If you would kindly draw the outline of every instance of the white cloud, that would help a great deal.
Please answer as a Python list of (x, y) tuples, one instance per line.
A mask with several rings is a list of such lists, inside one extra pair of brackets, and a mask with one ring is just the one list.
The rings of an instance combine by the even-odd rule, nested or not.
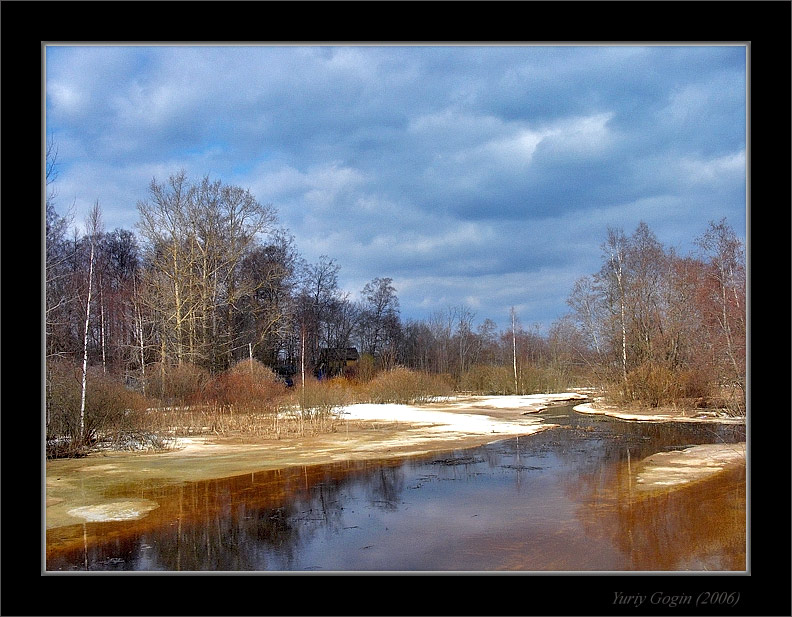
[(484, 225), (467, 222), (445, 223), (431, 228), (431, 233), (420, 233), (416, 235), (412, 235), (407, 239), (410, 250), (419, 255), (442, 255), (448, 250), (458, 251), (462, 250), (467, 251), (473, 250), (477, 247), (482, 247), (493, 241), (492, 229)]
[(361, 186), (365, 181), (365, 176), (360, 170), (334, 162), (312, 166), (302, 170), (288, 164), (272, 164), (268, 162), (257, 166), (250, 172), (237, 179), (236, 182), (251, 188), (251, 192), (260, 200), (268, 203), (290, 205), (318, 214), (323, 211), (333, 210), (336, 206), (348, 208), (340, 199), (351, 191)]
[(566, 118), (555, 122), (540, 131), (542, 148), (546, 147), (555, 153), (561, 153), (576, 156), (582, 156), (595, 154), (603, 151), (612, 144), (612, 134), (608, 127), (608, 123), (614, 115), (608, 112), (579, 117)]
[(491, 156), (494, 162), (500, 162), (506, 164), (511, 164), (515, 163), (524, 164), (529, 164), (531, 161), (538, 145), (545, 137), (540, 133), (529, 129), (521, 129), (514, 134), (507, 137), (494, 140), (484, 145), (481, 149), (482, 153)]
[(181, 88), (175, 83), (171, 84), (167, 83), (151, 84), (144, 86), (139, 83), (135, 82), (125, 91), (113, 97), (110, 102), (115, 112), (115, 121), (139, 131), (159, 127), (177, 118), (184, 110), (191, 98), (190, 89)]
[(731, 183), (744, 181), (746, 173), (746, 164), (745, 149), (738, 152), (708, 159), (697, 157), (682, 157), (679, 166), (685, 179), (692, 184), (710, 184), (726, 182)]

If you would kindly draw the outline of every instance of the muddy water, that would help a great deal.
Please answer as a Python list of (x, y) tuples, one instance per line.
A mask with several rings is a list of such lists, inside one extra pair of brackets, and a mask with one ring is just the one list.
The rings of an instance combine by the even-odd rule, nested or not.
[(370, 461), (268, 471), (165, 488), (131, 485), (118, 488), (109, 497), (159, 504), (138, 520), (87, 523), (48, 531), (47, 570), (240, 571), (603, 571), (746, 570), (745, 470), (741, 465), (688, 487), (654, 493), (635, 491), (631, 464), (652, 454), (698, 444), (745, 441), (745, 427), (670, 423), (655, 424), (627, 422), (573, 413), (571, 406), (551, 409), (541, 415), (561, 427), (518, 439), (425, 457), (377, 462)]

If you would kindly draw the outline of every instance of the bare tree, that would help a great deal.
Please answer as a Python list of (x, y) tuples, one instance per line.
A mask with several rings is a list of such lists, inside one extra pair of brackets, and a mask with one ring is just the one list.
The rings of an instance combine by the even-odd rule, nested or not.
[(251, 250), (246, 256), (241, 266), (242, 288), (246, 293), (239, 301), (241, 337), (248, 338), (253, 354), (268, 364), (274, 364), (294, 323), (295, 304), (294, 299), (297, 282), (297, 271), (299, 259), (292, 237), (283, 230), (277, 230), (268, 243)]
[(149, 258), (155, 269), (156, 277), (163, 304), (160, 308), (163, 316), (163, 323), (173, 322), (175, 331), (173, 338), (177, 363), (181, 364), (184, 359), (184, 334), (186, 317), (190, 308), (184, 291), (187, 287), (190, 268), (184, 251), (185, 229), (187, 222), (187, 211), (189, 188), (185, 172), (181, 171), (170, 176), (166, 184), (158, 184), (154, 178), (149, 185), (149, 199), (138, 203), (139, 219), (138, 228), (149, 243)]
[(472, 366), (476, 360), (480, 349), (479, 340), (473, 329), (473, 321), (475, 317), (475, 312), (463, 305), (455, 308), (456, 318), (456, 328), (454, 336), (458, 352), (458, 372), (460, 376), (465, 374)]
[(56, 192), (53, 185), (58, 176), (57, 165), (58, 149), (53, 137), (49, 136), (46, 143), (45, 164), (45, 176), (46, 196), (45, 201), (47, 208), (54, 203)]
[(622, 377), (626, 393), (628, 380), (627, 375), (627, 324), (626, 319), (627, 305), (626, 278), (627, 240), (623, 232), (609, 227), (607, 233), (607, 239), (603, 247), (603, 251), (607, 256), (607, 260), (600, 274), (600, 280), (604, 282), (607, 291), (608, 303), (612, 308), (615, 306), (615, 313), (620, 334), (620, 356)]
[(56, 190), (53, 186), (57, 177), (57, 147), (51, 137), (46, 144), (45, 177), (46, 194), (45, 199), (45, 228), (44, 232), (45, 258), (45, 329), (47, 342), (46, 353), (48, 358), (68, 352), (68, 347), (66, 332), (70, 328), (68, 312), (75, 296), (69, 286), (70, 272), (69, 264), (73, 257), (75, 245), (69, 245), (66, 234), (72, 219), (71, 208), (65, 216), (58, 215), (55, 205)]
[(222, 281), (226, 306), (226, 330), (228, 343), (227, 360), (228, 366), (233, 362), (232, 351), (246, 346), (248, 341), (243, 340), (244, 334), (239, 338), (237, 313), (241, 307), (240, 302), (254, 290), (256, 284), (241, 276), (240, 267), (249, 251), (258, 245), (260, 235), (269, 232), (276, 221), (275, 211), (268, 205), (261, 205), (249, 191), (236, 186), (224, 185), (221, 189), (220, 211), (222, 224), (222, 245), (225, 249), (222, 254)]
[(328, 328), (333, 306), (339, 300), (338, 274), (341, 266), (325, 255), (321, 255), (317, 263), (304, 265), (301, 284), (297, 300), (297, 311), (300, 328), (301, 347), (306, 349), (301, 355), (307, 362), (309, 370), (314, 370), (318, 365), (322, 346), (329, 346)]
[(745, 299), (746, 289), (744, 248), (732, 229), (723, 218), (717, 223), (711, 221), (706, 232), (697, 240), (697, 244), (706, 255), (709, 267), (709, 279), (712, 283), (708, 297), (711, 306), (717, 309), (713, 317), (721, 336), (723, 353), (731, 369), (731, 380), (745, 393), (745, 352), (746, 322)]
[(512, 306), (510, 310), (510, 313), (512, 325), (512, 351), (513, 367), (514, 389), (516, 395), (518, 392), (518, 383), (517, 362), (516, 339), (516, 312), (514, 307)]
[(183, 171), (169, 177), (167, 183), (159, 184), (154, 179), (150, 185), (148, 199), (137, 204), (141, 217), (138, 228), (148, 243), (148, 261), (153, 266), (150, 276), (152, 287), (157, 290), (161, 328), (162, 361), (173, 355), (179, 365), (186, 361), (207, 365), (213, 371), (222, 370), (232, 363), (235, 351), (242, 355), (251, 341), (242, 309), (258, 283), (241, 273), (245, 259), (259, 244), (263, 235), (270, 232), (276, 218), (274, 210), (270, 206), (260, 204), (249, 191), (205, 178), (197, 184), (190, 183)]
[(633, 347), (636, 363), (663, 361), (663, 349), (659, 343), (662, 337), (664, 314), (664, 289), (668, 281), (668, 258), (664, 248), (645, 222), (641, 222), (629, 239), (627, 253), (628, 287), (630, 319), (634, 333)]
[(601, 291), (591, 276), (585, 276), (576, 280), (571, 294), (567, 302), (571, 308), (582, 333), (588, 338), (592, 347), (602, 362), (604, 359), (604, 349), (603, 336), (601, 331), (603, 323)]
[(361, 292), (362, 302), (361, 318), (359, 328), (360, 337), (364, 351), (376, 357), (386, 351), (393, 351), (391, 345), (396, 341), (398, 334), (398, 326), (399, 302), (392, 279), (376, 277), (366, 284)]
[(452, 309), (440, 310), (432, 312), (429, 317), (428, 327), (432, 338), (432, 362), (434, 371), (442, 374), (451, 372), (451, 350), (454, 319)]
[(101, 232), (101, 210), (97, 201), (88, 215), (86, 226), (90, 241), (90, 251), (86, 301), (85, 319), (83, 343), (83, 351), (81, 397), (79, 417), (79, 438), (80, 444), (86, 440), (85, 428), (85, 407), (87, 383), (88, 348), (88, 335), (90, 320), (94, 263), (96, 244)]

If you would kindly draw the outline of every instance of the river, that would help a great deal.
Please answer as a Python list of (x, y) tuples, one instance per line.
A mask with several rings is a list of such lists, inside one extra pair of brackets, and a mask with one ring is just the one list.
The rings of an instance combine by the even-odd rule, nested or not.
[(744, 466), (735, 466), (691, 486), (652, 493), (637, 491), (630, 466), (650, 455), (698, 444), (745, 442), (744, 425), (632, 422), (575, 413), (571, 405), (549, 409), (540, 415), (557, 428), (480, 447), (406, 459), (353, 462), (261, 472), (166, 487), (129, 484), (116, 489), (112, 497), (145, 500), (156, 506), (143, 518), (130, 521), (84, 523), (57, 530), (65, 549), (48, 541), (47, 571), (301, 571), (305, 572), (538, 571), (546, 572), (683, 571), (744, 571), (746, 562), (746, 487)]

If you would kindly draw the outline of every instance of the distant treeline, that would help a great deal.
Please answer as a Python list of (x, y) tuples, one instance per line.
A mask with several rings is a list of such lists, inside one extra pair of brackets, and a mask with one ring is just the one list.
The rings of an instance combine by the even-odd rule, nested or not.
[[(745, 263), (742, 245), (725, 221), (711, 223), (698, 240), (699, 256), (680, 256), (662, 246), (643, 222), (631, 236), (609, 228), (603, 247), (601, 271), (580, 279), (569, 294), (570, 313), (557, 321), (546, 336), (521, 326), (513, 310), (510, 322), (501, 328), (488, 318), (476, 325), (476, 315), (466, 306), (449, 307), (422, 320), (401, 319), (397, 291), (390, 277), (377, 277), (365, 285), (356, 299), (341, 291), (338, 280), (340, 265), (327, 255), (310, 264), (300, 255), (290, 232), (279, 225), (274, 208), (260, 204), (250, 192), (206, 177), (194, 182), (180, 171), (163, 182), (151, 181), (146, 199), (138, 203), (139, 219), (136, 231), (102, 229), (100, 203), (94, 207), (83, 235), (69, 231), (72, 221), (57, 214), (52, 191), (46, 202), (46, 354), (48, 435), (86, 433), (86, 410), (94, 409), (102, 388), (115, 383), (114, 392), (164, 405), (185, 400), (185, 392), (236, 369), (242, 360), (265, 368), (289, 385), (320, 377), (363, 383), (395, 368), (436, 376), (451, 389), (488, 393), (526, 393), (586, 385), (605, 388), (618, 400), (658, 405), (685, 400), (690, 404), (727, 406), (737, 413), (744, 411), (745, 363)], [(59, 379), (68, 381), (81, 396), (65, 396)], [(54, 160), (48, 160), (48, 180), (54, 180)], [(355, 348), (348, 358), (337, 355)]]

